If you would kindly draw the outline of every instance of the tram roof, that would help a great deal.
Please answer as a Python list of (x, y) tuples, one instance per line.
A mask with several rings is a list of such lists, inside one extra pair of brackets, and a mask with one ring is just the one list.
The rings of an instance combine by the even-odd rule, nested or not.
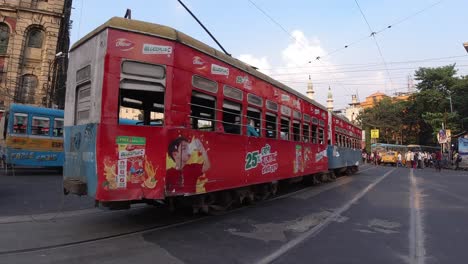
[(170, 27), (158, 24), (135, 20), (132, 20), (119, 17), (114, 17), (109, 20), (79, 40), (71, 47), (70, 51), (75, 49), (86, 41), (107, 28), (113, 28), (121, 30), (159, 37), (175, 41), (191, 47), (222, 61), (232, 66), (249, 73), (287, 92), (297, 96), (303, 100), (313, 104), (327, 111), (326, 107), (316, 101), (309, 98), (286, 85), (256, 70), (251, 66), (243, 62), (209, 46), (185, 34)]
[(17, 104), (11, 104), (9, 108), (10, 112), (15, 112), (32, 113), (51, 116), (64, 118), (64, 111), (59, 109), (54, 109), (42, 107), (33, 106), (29, 105)]

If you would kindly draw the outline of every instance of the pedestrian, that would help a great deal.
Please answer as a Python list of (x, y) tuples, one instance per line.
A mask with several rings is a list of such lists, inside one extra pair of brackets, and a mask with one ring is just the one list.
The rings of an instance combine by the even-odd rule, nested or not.
[(407, 167), (410, 168), (411, 168), (412, 163), (411, 158), (411, 150), (410, 150), (406, 153), (405, 157), (406, 156), (405, 158)]
[(397, 167), (401, 167), (399, 166), (403, 167), (402, 160), (402, 156), (400, 152), (398, 152), (397, 159)]
[(442, 163), (442, 152), (441, 154), (440, 150), (437, 150), (435, 154), (435, 165), (436, 171), (442, 172), (441, 171)]
[(455, 170), (458, 170), (459, 166), (459, 164), (462, 160), (462, 156), (457, 152), (456, 151), (454, 156), (455, 164)]

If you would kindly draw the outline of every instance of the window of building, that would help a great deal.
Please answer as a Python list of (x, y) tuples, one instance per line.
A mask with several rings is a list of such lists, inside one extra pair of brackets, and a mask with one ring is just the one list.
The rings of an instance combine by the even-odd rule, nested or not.
[[(160, 126), (164, 125), (165, 73), (165, 67), (161, 65), (151, 64), (133, 61), (124, 61), (122, 64), (122, 75), (123, 79), (120, 84), (119, 97), (119, 124), (125, 124), (151, 126)], [(131, 110), (134, 115), (132, 116), (125, 115), (126, 110)], [(129, 120), (136, 120), (136, 122), (129, 122)]]
[(312, 133), (311, 140), (313, 144), (317, 144), (318, 142), (318, 129), (317, 125), (312, 125), (312, 129), (311, 131)]
[(234, 134), (241, 134), (241, 117), (242, 109), (241, 104), (226, 100), (224, 100), (223, 105), (223, 125), (224, 131), (225, 133)]
[(197, 75), (194, 75), (192, 78), (192, 85), (197, 88), (211, 93), (217, 93), (218, 89), (218, 84), (214, 81), (208, 79)]
[(293, 140), (296, 141), (301, 141), (300, 130), (301, 130), (300, 127), (300, 122), (297, 120), (293, 120)]
[(248, 124), (250, 119), (254, 120), (255, 126), (255, 130), (260, 134), (258, 135), (262, 136), (261, 129), (262, 131), (261, 124), (261, 110), (252, 107), (248, 107), (247, 112), (247, 123), (248, 121)]
[(55, 118), (54, 121), (54, 125), (53, 136), (58, 137), (63, 137), (63, 130), (64, 120), (59, 118)]
[(26, 134), (27, 132), (28, 120), (28, 116), (27, 114), (19, 113), (15, 113), (14, 116), (13, 129), (13, 133), (18, 134)]
[(192, 129), (207, 131), (214, 131), (215, 129), (216, 102), (216, 98), (213, 96), (198, 92), (194, 91), (193, 90), (191, 100), (191, 111), (190, 120)]
[(319, 144), (325, 144), (325, 137), (324, 130), (323, 128), (319, 128)]
[(43, 31), (37, 28), (34, 28), (29, 31), (27, 41), (27, 47), (32, 48), (42, 48), (44, 35)]
[(50, 118), (46, 117), (42, 117), (34, 116), (32, 118), (31, 133), (32, 135), (36, 135), (49, 136), (50, 134)]
[(10, 34), (10, 31), (8, 25), (4, 23), (0, 23), (0, 55), (3, 55), (7, 53), (8, 46)]
[(290, 128), (290, 119), (286, 117), (281, 117), (281, 121), (280, 134), (281, 139), (285, 140), (289, 140)]
[(310, 140), (310, 132), (309, 125), (308, 123), (304, 123), (303, 126), (303, 141), (305, 142), (309, 142)]
[(338, 133), (335, 132), (335, 145), (338, 145), (339, 147), (339, 137)]
[(19, 90), (17, 90), (17, 93), (16, 98), (18, 102), (28, 104), (34, 104), (34, 95), (38, 85), (38, 80), (36, 76), (31, 74), (27, 74), (22, 76)]
[(276, 138), (277, 136), (277, 115), (267, 112), (266, 115), (266, 137), (271, 138)]

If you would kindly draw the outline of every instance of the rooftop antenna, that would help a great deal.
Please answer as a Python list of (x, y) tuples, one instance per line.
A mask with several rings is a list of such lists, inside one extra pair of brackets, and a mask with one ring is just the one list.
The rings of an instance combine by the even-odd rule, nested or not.
[(132, 20), (130, 19), (132, 19), (131, 16), (131, 9), (126, 9), (126, 14), (125, 12), (124, 18)]
[(232, 55), (228, 53), (217, 40), (210, 32), (202, 23), (188, 8), (181, 0), (178, 0), (178, 1), (186, 10), (200, 25), (209, 35), (218, 45), (226, 55), (230, 56)]

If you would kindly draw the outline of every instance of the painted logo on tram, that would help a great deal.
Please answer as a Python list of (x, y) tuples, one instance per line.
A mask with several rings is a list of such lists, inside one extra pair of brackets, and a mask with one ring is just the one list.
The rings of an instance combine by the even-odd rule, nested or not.
[(164, 55), (168, 55), (172, 54), (172, 47), (170, 46), (157, 45), (149, 44), (144, 44), (143, 47), (143, 54), (156, 54), (156, 55), (160, 54)]
[(122, 51), (128, 51), (134, 49), (135, 45), (134, 43), (127, 39), (123, 38), (118, 38), (115, 43), (115, 47), (121, 50)]
[(199, 65), (201, 66), (205, 64), (205, 63), (202, 58), (198, 56), (194, 56), (193, 59), (192, 63), (194, 64), (192, 65)]
[(217, 75), (223, 75), (228, 76), (229, 74), (229, 69), (225, 67), (220, 66), (215, 64), (212, 64), (211, 69), (211, 73)]

